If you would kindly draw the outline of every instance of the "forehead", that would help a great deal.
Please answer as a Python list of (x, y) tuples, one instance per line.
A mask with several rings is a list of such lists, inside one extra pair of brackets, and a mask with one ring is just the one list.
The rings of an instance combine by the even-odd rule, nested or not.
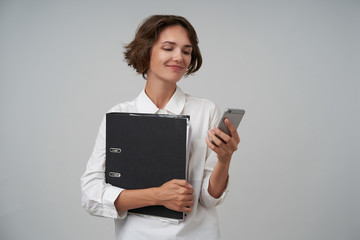
[(179, 25), (172, 25), (174, 26), (169, 26), (162, 30), (156, 43), (162, 43), (167, 41), (174, 42), (177, 44), (182, 45), (191, 45), (187, 30), (183, 27)]

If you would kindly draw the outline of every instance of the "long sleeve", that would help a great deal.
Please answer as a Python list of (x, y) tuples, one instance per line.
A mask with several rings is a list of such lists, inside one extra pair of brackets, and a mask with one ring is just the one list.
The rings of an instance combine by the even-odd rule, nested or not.
[[(208, 191), (208, 188), (211, 174), (218, 160), (216, 154), (211, 149), (207, 148), (207, 149), (204, 172), (202, 184), (201, 188), (200, 203), (205, 207), (214, 207), (222, 203), (228, 191), (229, 183), (229, 179), (227, 185), (223, 193), (219, 198), (215, 198), (210, 195)], [(209, 123), (208, 129), (209, 129), (217, 125), (221, 116), (220, 111), (214, 104), (214, 106)]]
[(93, 151), (87, 164), (85, 173), (82, 175), (81, 180), (82, 206), (88, 213), (92, 215), (113, 218), (123, 218), (127, 216), (127, 211), (119, 212), (118, 213), (114, 205), (114, 202), (119, 195), (123, 189), (110, 185), (105, 182), (105, 146), (106, 123), (105, 118), (102, 121)]

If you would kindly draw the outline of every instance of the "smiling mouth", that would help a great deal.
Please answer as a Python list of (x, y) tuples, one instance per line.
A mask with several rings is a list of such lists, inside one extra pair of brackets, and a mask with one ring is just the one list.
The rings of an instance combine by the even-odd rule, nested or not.
[(180, 71), (184, 68), (182, 66), (172, 65), (167, 65), (167, 67), (168, 67), (175, 71)]

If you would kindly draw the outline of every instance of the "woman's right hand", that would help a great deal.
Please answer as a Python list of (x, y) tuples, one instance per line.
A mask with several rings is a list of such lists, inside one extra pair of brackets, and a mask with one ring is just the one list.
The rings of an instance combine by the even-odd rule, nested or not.
[(162, 205), (169, 209), (181, 212), (187, 213), (191, 212), (194, 201), (193, 193), (194, 191), (191, 185), (185, 180), (174, 179), (165, 183), (161, 186), (157, 188), (156, 198), (157, 198), (159, 205)]

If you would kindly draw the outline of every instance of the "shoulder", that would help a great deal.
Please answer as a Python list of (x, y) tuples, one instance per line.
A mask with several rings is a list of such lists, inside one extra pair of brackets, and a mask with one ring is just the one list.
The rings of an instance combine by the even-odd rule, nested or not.
[(135, 102), (134, 100), (132, 101), (125, 102), (123, 103), (119, 103), (108, 110), (107, 113), (114, 112), (133, 112), (135, 108)]
[(187, 104), (196, 105), (209, 108), (215, 108), (217, 107), (215, 103), (214, 102), (210, 100), (205, 98), (197, 97), (187, 94), (185, 94)]
[(193, 107), (200, 108), (209, 112), (209, 113), (213, 113), (220, 112), (220, 111), (218, 107), (214, 102), (210, 100), (205, 98), (192, 96), (188, 94), (185, 94), (186, 100), (186, 105), (192, 106)]
[(199, 97), (195, 97), (187, 94), (185, 94), (186, 98), (185, 108), (185, 112), (189, 114), (193, 119), (196, 118), (200, 118), (202, 122), (207, 121), (209, 122), (209, 126), (215, 126), (215, 125), (219, 120), (221, 116), (221, 112), (218, 106), (212, 101), (208, 99)]

